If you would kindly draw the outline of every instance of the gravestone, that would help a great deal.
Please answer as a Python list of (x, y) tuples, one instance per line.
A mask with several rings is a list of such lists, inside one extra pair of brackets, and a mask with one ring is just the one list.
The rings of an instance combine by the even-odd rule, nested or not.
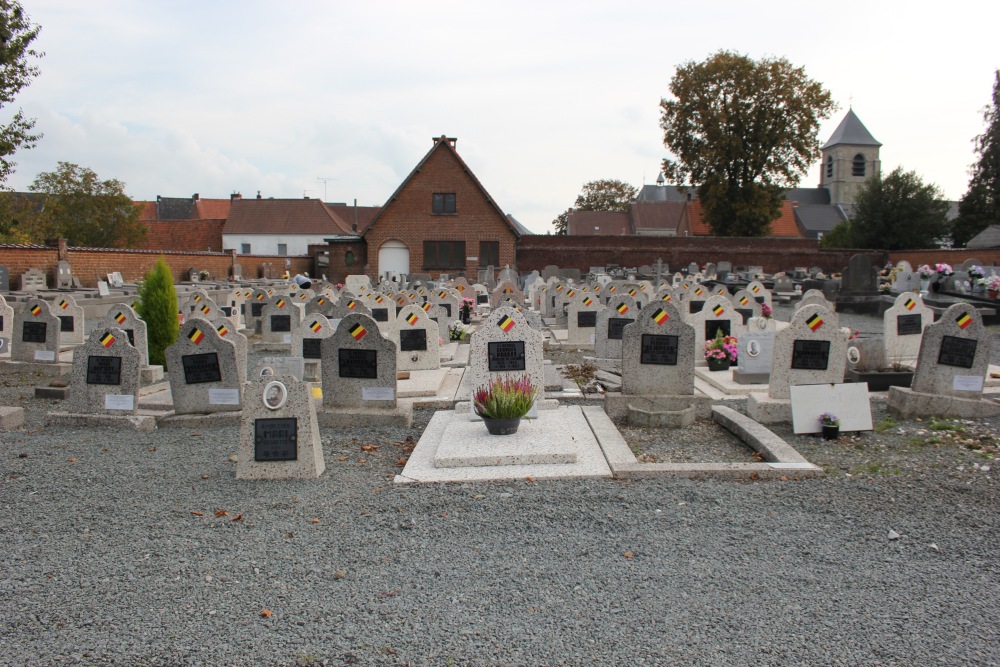
[(98, 323), (97, 328), (119, 328), (126, 334), (130, 344), (140, 353), (140, 368), (148, 366), (148, 354), (147, 331), (146, 323), (140, 319), (133, 309), (129, 305), (113, 305), (107, 312), (106, 316)]
[(491, 292), (490, 299), (491, 307), (495, 308), (500, 301), (508, 298), (514, 298), (520, 305), (524, 305), (524, 294), (515, 283), (509, 281), (505, 281), (499, 283), (495, 289)]
[(396, 408), (396, 389), (397, 359), (395, 343), (381, 335), (376, 322), (368, 315), (353, 313), (343, 318), (333, 335), (321, 342), (322, 368), (323, 405), (327, 408)]
[(584, 295), (582, 299), (576, 300), (570, 303), (567, 318), (567, 345), (588, 346), (593, 346), (596, 342), (597, 321), (599, 312), (605, 308), (596, 296)]
[(110, 296), (110, 290), (107, 282), (103, 280), (98, 279), (97, 282), (98, 293), (100, 297)]
[(69, 394), (68, 412), (81, 414), (134, 415), (138, 413), (138, 392), (140, 384), (140, 359), (138, 351), (129, 344), (127, 336), (122, 329), (101, 327), (93, 330), (86, 342), (74, 350), (72, 378)]
[(839, 329), (832, 322), (831, 312), (819, 305), (810, 305), (797, 310), (788, 327), (776, 333), (769, 386), (769, 397), (777, 399), (786, 399), (790, 397), (789, 386), (803, 384), (843, 383), (846, 361), (847, 333)]
[(73, 289), (73, 277), (70, 262), (63, 260), (57, 262), (55, 271), (56, 277), (56, 289)]
[(745, 289), (736, 292), (732, 298), (732, 304), (736, 312), (740, 314), (743, 320), (743, 326), (746, 327), (750, 319), (756, 317), (762, 317), (762, 312), (763, 304), (757, 301), (754, 297), (753, 293)]
[(598, 313), (595, 340), (595, 357), (607, 359), (621, 359), (624, 327), (633, 322), (638, 313), (634, 300), (626, 294), (618, 294), (610, 299), (607, 307)]
[(923, 303), (922, 297), (918, 293), (906, 292), (897, 296), (893, 306), (886, 310), (883, 316), (883, 337), (886, 363), (894, 367), (903, 364), (912, 365), (917, 359), (924, 329), (935, 320), (933, 311)]
[(301, 357), (304, 361), (304, 373), (307, 378), (321, 378), (320, 374), (322, 354), (322, 340), (333, 335), (334, 329), (326, 317), (318, 312), (306, 317), (301, 324), (293, 333), (291, 349), (291, 355)]
[(5, 293), (9, 291), (9, 268), (6, 266), (0, 264), (0, 291)]
[(893, 278), (891, 286), (891, 291), (897, 294), (907, 292), (920, 291), (920, 281), (919, 274), (909, 271), (897, 270)]
[(523, 313), (511, 308), (501, 306), (489, 314), (471, 340), (469, 364), (466, 372), (470, 380), (469, 385), (473, 392), (479, 387), (486, 387), (493, 379), (507, 377), (518, 378), (526, 375), (533, 385), (541, 390), (537, 399), (543, 398), (545, 383), (543, 349), (543, 336), (528, 325)]
[(325, 469), (315, 405), (311, 398), (311, 388), (291, 376), (266, 376), (253, 379), (245, 390), (245, 405), (242, 413), (236, 475), (237, 479), (257, 480), (270, 479), (307, 479), (319, 477)]
[(237, 411), (241, 409), (243, 383), (238, 369), (235, 344), (220, 335), (216, 328), (204, 320), (193, 319), (181, 325), (177, 342), (166, 349), (166, 360), (174, 410), (177, 415)]
[(432, 370), (440, 368), (439, 325), (431, 319), (423, 308), (415, 305), (409, 305), (401, 310), (397, 316), (396, 325), (393, 331), (397, 349), (397, 371), (422, 370)]
[(241, 383), (245, 383), (247, 379), (248, 349), (249, 345), (248, 339), (242, 334), (237, 331), (237, 326), (231, 318), (217, 317), (210, 321), (210, 325), (214, 326), (220, 337), (233, 343), (236, 350), (237, 367)]
[(698, 312), (690, 314), (686, 317), (687, 322), (693, 326), (695, 331), (694, 346), (694, 352), (699, 361), (704, 361), (704, 350), (706, 341), (713, 340), (720, 330), (723, 336), (738, 336), (745, 330), (742, 315), (738, 313), (728, 297), (720, 295), (713, 295), (704, 301), (704, 307)]
[[(687, 294), (689, 294), (688, 305), (688, 313), (692, 314), (699, 313), (705, 305), (705, 301), (711, 296), (710, 292), (701, 284), (695, 284), (687, 287)], [(682, 289), (686, 283), (682, 283), (681, 285)]]
[(6, 355), (10, 353), (10, 348), (14, 323), (14, 312), (12, 307), (8, 305), (4, 297), (0, 294), (0, 355)]
[(292, 343), (292, 332), (301, 325), (301, 312), (294, 304), (291, 297), (287, 295), (277, 294), (268, 299), (262, 308), (261, 323), (261, 340), (265, 343)]
[(774, 284), (774, 292), (780, 294), (792, 294), (796, 292), (794, 280), (791, 277), (787, 276), (781, 276), (776, 278)]
[(47, 279), (45, 274), (42, 270), (35, 268), (29, 268), (20, 276), (20, 291), (27, 292), (36, 292), (48, 289)]
[(654, 396), (667, 395), (692, 395), (694, 391), (694, 327), (684, 321), (674, 304), (662, 301), (651, 305), (639, 313), (634, 323), (626, 326), (622, 343), (622, 393), (626, 395)]
[(313, 297), (306, 305), (304, 314), (307, 317), (314, 314), (320, 314), (329, 317), (336, 305), (336, 300), (328, 295), (322, 293)]
[[(745, 289), (752, 294), (755, 301), (762, 305), (766, 304), (773, 309), (773, 299), (771, 291), (766, 288), (760, 281), (755, 280), (748, 283), (747, 287)], [(794, 291), (794, 286), (793, 284), (790, 291)]]
[(353, 274), (346, 277), (344, 283), (344, 287), (356, 295), (362, 290), (371, 290), (372, 288), (369, 276), (362, 274)]
[(769, 380), (774, 348), (774, 331), (751, 330), (739, 336), (737, 343), (738, 350), (737, 365), (732, 374), (733, 380), (739, 384), (767, 384)]
[(336, 329), (340, 321), (349, 316), (355, 314), (361, 314), (371, 317), (371, 310), (362, 300), (351, 295), (342, 294), (335, 305), (330, 311), (327, 317), (333, 327)]
[(441, 317), (448, 323), (460, 319), (459, 307), (461, 303), (461, 299), (458, 294), (448, 289), (442, 288), (437, 288), (433, 292), (430, 300), (437, 305), (442, 312)]
[(85, 322), (84, 309), (77, 305), (73, 297), (69, 295), (55, 297), (52, 307), (52, 311), (60, 319), (60, 344), (66, 346), (83, 344), (85, 340)]
[(11, 350), (11, 361), (46, 363), (57, 363), (61, 340), (61, 322), (51, 310), (49, 303), (39, 298), (33, 297), (26, 300), (21, 311), (15, 314)]
[(254, 288), (249, 298), (246, 300), (244, 313), (245, 325), (245, 329), (253, 333), (260, 333), (262, 329), (261, 321), (262, 323), (263, 310), (270, 296), (265, 288)]

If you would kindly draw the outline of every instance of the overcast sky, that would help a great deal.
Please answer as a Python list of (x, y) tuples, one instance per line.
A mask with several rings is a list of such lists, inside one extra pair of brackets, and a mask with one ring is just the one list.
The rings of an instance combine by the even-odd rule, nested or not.
[[(994, 71), (1000, 64), (1000, 2), (750, 2), (739, 0), (700, 2), (417, 2), (343, 2), (22, 0), (33, 21), (41, 25), (41, 74), (15, 101), (46, 135), (35, 149), (18, 153), (10, 187), (25, 190), (37, 174), (67, 160), (125, 182), (130, 197), (148, 200), (157, 196), (227, 198), (232, 192), (269, 197), (320, 197), (327, 201), (382, 205), (427, 151), (433, 136), (455, 136), (462, 156), (503, 209), (537, 232), (549, 232), (552, 219), (572, 204), (583, 182), (614, 177), (638, 186), (654, 182), (664, 155), (658, 105), (678, 64), (727, 48), (759, 57), (784, 56), (828, 88), (841, 108), (820, 128), (823, 143), (851, 105), (882, 147), (883, 172), (902, 165), (941, 187), (948, 199), (958, 199), (966, 190), (974, 136), (983, 131), (982, 109), (990, 100)], [(818, 164), (802, 180), (806, 187), (819, 183)]]

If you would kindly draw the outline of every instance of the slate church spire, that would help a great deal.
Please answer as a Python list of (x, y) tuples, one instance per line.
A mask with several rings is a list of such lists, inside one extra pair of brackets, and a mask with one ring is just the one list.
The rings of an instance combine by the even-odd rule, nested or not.
[(855, 204), (858, 191), (865, 180), (880, 173), (880, 164), (879, 151), (881, 145), (871, 134), (851, 108), (821, 150), (822, 158), (820, 186), (829, 190), (831, 204)]

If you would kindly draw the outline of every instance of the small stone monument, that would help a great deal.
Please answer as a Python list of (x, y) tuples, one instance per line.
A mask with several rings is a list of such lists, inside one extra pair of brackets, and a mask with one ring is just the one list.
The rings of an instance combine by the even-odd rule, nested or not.
[(397, 316), (397, 325), (394, 329), (395, 339), (397, 346), (397, 371), (419, 370), (432, 370), (440, 368), (439, 325), (432, 321), (422, 307), (410, 305), (402, 309)]
[(74, 350), (72, 381), (69, 392), (68, 411), (72, 413), (108, 415), (135, 415), (138, 411), (138, 393), (140, 382), (140, 359), (138, 351), (129, 344), (126, 334), (120, 328), (102, 328), (94, 329), (85, 344)]
[(896, 367), (903, 365), (911, 366), (915, 364), (918, 357), (924, 329), (934, 321), (934, 312), (925, 305), (921, 296), (913, 292), (904, 292), (896, 297), (894, 304), (883, 315), (883, 335), (886, 363)]
[(599, 312), (605, 308), (598, 297), (587, 294), (580, 299), (570, 303), (567, 316), (567, 334), (566, 345), (593, 348), (596, 342), (597, 321)]
[(304, 375), (311, 380), (319, 380), (321, 376), (321, 352), (322, 340), (333, 335), (334, 329), (327, 318), (323, 314), (316, 313), (306, 316), (301, 325), (293, 333), (291, 349), (292, 356), (301, 356), (304, 361)]
[(84, 309), (77, 305), (73, 297), (67, 294), (57, 297), (53, 302), (52, 312), (60, 319), (60, 344), (66, 346), (82, 345), (85, 340), (84, 332), (85, 328), (85, 322)]
[(63, 260), (57, 262), (55, 271), (56, 275), (56, 289), (73, 289), (73, 276), (70, 262)]
[(607, 308), (598, 312), (595, 341), (595, 357), (604, 359), (621, 360), (621, 349), (624, 327), (634, 321), (638, 311), (633, 298), (625, 294), (617, 294), (609, 299)]
[(20, 291), (27, 292), (36, 292), (48, 289), (47, 279), (44, 271), (36, 268), (29, 268), (20, 276)]
[(140, 367), (148, 367), (148, 347), (146, 329), (146, 323), (140, 319), (131, 306), (123, 305), (113, 305), (107, 312), (105, 318), (98, 323), (97, 328), (119, 328), (126, 334), (128, 341), (140, 354)]
[(239, 374), (234, 343), (221, 336), (214, 326), (202, 319), (193, 319), (181, 325), (177, 342), (166, 349), (167, 366), (171, 370), (168, 374), (175, 413), (179, 415), (240, 411), (243, 385)]
[(470, 346), (469, 366), (466, 371), (467, 381), (463, 378), (463, 386), (468, 386), (473, 393), (477, 387), (486, 386), (495, 377), (514, 377), (527, 376), (534, 386), (543, 390), (545, 385), (543, 347), (543, 336), (528, 325), (523, 313), (513, 308), (501, 306), (489, 314), (473, 337)]
[(292, 331), (298, 328), (301, 323), (301, 312), (294, 304), (290, 295), (277, 294), (267, 299), (261, 314), (261, 339), (263, 343), (283, 343), (290, 344), (292, 340)]
[(49, 303), (39, 298), (28, 298), (21, 311), (15, 314), (11, 350), (11, 361), (44, 363), (57, 364), (61, 341), (61, 322), (51, 311)]

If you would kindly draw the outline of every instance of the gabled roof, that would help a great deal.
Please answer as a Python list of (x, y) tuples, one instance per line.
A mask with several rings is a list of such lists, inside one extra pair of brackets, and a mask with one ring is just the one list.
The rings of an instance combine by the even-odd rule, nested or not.
[[(790, 201), (784, 200), (782, 204), (778, 217), (772, 221), (769, 237), (796, 238), (802, 238), (796, 223), (794, 211)], [(693, 199), (689, 204), (687, 210), (691, 236), (711, 236), (711, 230), (705, 218), (703, 209), (699, 199)]]
[[(364, 232), (377, 215), (381, 208), (376, 206), (356, 206), (345, 204), (335, 203), (337, 204), (326, 204), (326, 206), (336, 217), (345, 222), (352, 231), (350, 233), (360, 235)], [(357, 222), (357, 231), (353, 232), (353, 225)]]
[(643, 185), (637, 196), (637, 201), (649, 202), (676, 201), (687, 201), (689, 192), (693, 197), (696, 189), (692, 187), (687, 188), (687, 192), (682, 192), (680, 186), (668, 185)]
[(787, 200), (800, 205), (829, 205), (831, 202), (829, 189), (821, 187), (815, 188), (792, 188), (786, 189), (784, 195)]
[(610, 236), (629, 235), (633, 234), (629, 219), (629, 213), (620, 211), (588, 211), (572, 210), (567, 219), (567, 235), (580, 236)]
[(522, 234), (507, 215), (502, 210), (457, 152), (454, 146), (455, 139), (444, 135), (435, 139), (432, 147), (394, 192), (372, 220), (365, 231), (372, 229), (390, 208), (400, 194), (435, 152), (439, 150), (447, 150), (458, 163), (462, 170), (474, 183), (488, 203), (507, 224), (516, 237), (520, 238)]
[(233, 201), (226, 224), (223, 229), (223, 234), (298, 234), (319, 235), (352, 234), (351, 226), (332, 211), (318, 199), (247, 199)]
[(198, 218), (194, 215), (195, 207), (195, 200), (190, 198), (162, 197), (158, 196), (156, 201), (157, 209), (157, 215), (156, 220), (162, 221), (175, 220), (189, 220)]
[(1000, 247), (1000, 225), (991, 225), (968, 241), (965, 248), (995, 248)]
[(849, 109), (846, 115), (822, 149), (824, 150), (838, 145), (875, 146), (882, 146), (874, 138), (853, 111), (853, 109)]
[(513, 215), (507, 213), (507, 217), (512, 225), (517, 229), (521, 236), (528, 235), (534, 235), (534, 233), (517, 220)]
[(139, 221), (158, 221), (157, 210), (157, 203), (154, 201), (140, 201), (136, 203), (140, 210), (140, 214)]
[(794, 207), (794, 214), (807, 239), (815, 239), (819, 234), (828, 232), (845, 219), (842, 210), (835, 206), (806, 204)]
[(195, 209), (199, 219), (224, 219), (228, 218), (229, 213), (233, 199), (201, 199), (197, 200)]
[(675, 232), (685, 219), (687, 208), (686, 201), (635, 201), (630, 204), (632, 226), (636, 234), (650, 234)]

